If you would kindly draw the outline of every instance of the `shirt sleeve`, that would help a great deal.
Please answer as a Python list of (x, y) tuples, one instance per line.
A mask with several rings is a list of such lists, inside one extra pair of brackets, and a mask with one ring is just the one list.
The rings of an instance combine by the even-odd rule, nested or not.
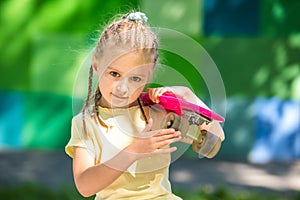
[(69, 141), (65, 147), (65, 150), (66, 154), (73, 158), (74, 154), (74, 148), (75, 146), (80, 147), (87, 148), (87, 145), (84, 138), (85, 138), (85, 133), (83, 127), (83, 121), (81, 115), (80, 115), (73, 117), (72, 121), (71, 130), (71, 136)]

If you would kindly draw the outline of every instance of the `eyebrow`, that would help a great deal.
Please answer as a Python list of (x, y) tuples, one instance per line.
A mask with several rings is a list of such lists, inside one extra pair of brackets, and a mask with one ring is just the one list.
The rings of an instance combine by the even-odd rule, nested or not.
[[(124, 74), (124, 72), (123, 72), (119, 70), (114, 68), (115, 67), (109, 66), (108, 65), (107, 70), (113, 70), (121, 74)], [(142, 74), (141, 74), (134, 72), (132, 74), (129, 72), (128, 72), (125, 74), (129, 73), (128, 74), (136, 76), (146, 77), (148, 75)]]
[(108, 66), (107, 69), (111, 69), (113, 70), (120, 71), (111, 66)]

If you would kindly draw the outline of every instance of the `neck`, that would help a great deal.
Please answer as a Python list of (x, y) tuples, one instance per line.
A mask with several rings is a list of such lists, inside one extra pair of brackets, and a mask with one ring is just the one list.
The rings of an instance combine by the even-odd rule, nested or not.
[(101, 98), (99, 104), (101, 107), (106, 108), (128, 108), (134, 106), (139, 105), (138, 99), (131, 103), (130, 104), (118, 107), (119, 106), (115, 106), (109, 103), (103, 98)]

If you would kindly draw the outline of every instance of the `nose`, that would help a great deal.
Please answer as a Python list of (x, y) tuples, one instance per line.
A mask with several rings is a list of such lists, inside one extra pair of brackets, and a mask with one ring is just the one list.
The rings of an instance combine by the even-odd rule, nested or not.
[(122, 96), (126, 95), (128, 92), (128, 88), (126, 79), (121, 79), (117, 85), (116, 88), (117, 94), (121, 95)]

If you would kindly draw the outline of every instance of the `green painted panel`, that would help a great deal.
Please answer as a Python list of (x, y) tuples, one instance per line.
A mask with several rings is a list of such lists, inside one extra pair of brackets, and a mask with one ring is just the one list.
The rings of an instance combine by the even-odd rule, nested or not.
[(72, 113), (71, 98), (65, 96), (61, 96), (55, 95), (48, 93), (27, 93), (25, 97), (24, 110), (25, 108), (24, 117), (24, 126), (22, 132), (21, 141), (23, 148), (36, 148), (49, 149), (62, 148), (67, 142), (70, 136)]

